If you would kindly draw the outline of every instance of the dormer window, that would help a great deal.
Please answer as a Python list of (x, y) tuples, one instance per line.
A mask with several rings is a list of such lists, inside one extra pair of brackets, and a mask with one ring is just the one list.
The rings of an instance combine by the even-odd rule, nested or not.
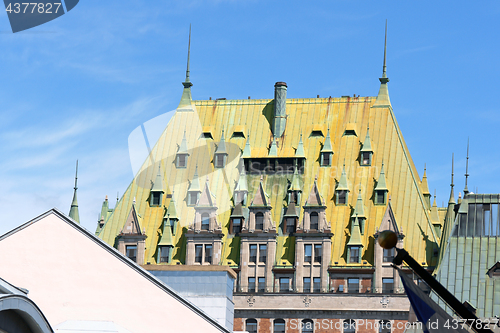
[(159, 251), (159, 258), (158, 262), (163, 263), (170, 263), (171, 261), (171, 256), (173, 251), (173, 247), (171, 246), (160, 246)]
[(336, 204), (339, 205), (347, 205), (348, 199), (348, 191), (344, 190), (338, 190), (336, 194)]
[(300, 192), (298, 191), (290, 191), (289, 193), (288, 204), (289, 204), (293, 203), (297, 205), (300, 202), (299, 197)]
[(264, 214), (260, 212), (257, 212), (255, 216), (255, 229), (258, 230), (263, 230), (264, 228)]
[(136, 262), (137, 256), (137, 245), (126, 245), (126, 256), (131, 260), (134, 262)]
[(214, 166), (217, 168), (224, 168), (226, 160), (226, 155), (224, 154), (216, 154), (214, 158)]
[(199, 192), (192, 191), (194, 192), (188, 192), (188, 206), (194, 206), (198, 202), (199, 196)]
[(285, 220), (286, 224), (285, 231), (286, 233), (291, 234), (295, 232), (296, 230), (296, 218), (294, 217), (287, 217)]
[(231, 219), (230, 230), (229, 230), (231, 234), (237, 234), (241, 232), (242, 219), (239, 217), (235, 217)]
[(319, 224), (319, 216), (317, 212), (312, 212), (310, 215), (310, 229), (313, 230), (318, 230)]
[(372, 153), (370, 152), (362, 152), (361, 155), (361, 164), (365, 166), (369, 166), (371, 165), (371, 161)]
[(321, 166), (330, 166), (331, 164), (331, 156), (334, 154), (330, 152), (324, 152), (322, 153), (321, 154)]
[(203, 213), (201, 216), (201, 230), (209, 230), (210, 222), (210, 217), (208, 213)]
[(186, 154), (177, 154), (176, 159), (176, 167), (179, 168), (185, 168), (187, 167), (187, 163), (188, 155)]
[(384, 205), (386, 204), (387, 196), (387, 190), (375, 190), (375, 198), (374, 196), (375, 201), (375, 205)]
[(350, 246), (349, 249), (349, 256), (348, 254), (349, 259), (349, 263), (358, 263), (360, 262), (361, 254), (361, 247), (359, 246)]
[(160, 192), (151, 192), (150, 205), (151, 206), (156, 206), (156, 207), (161, 205), (162, 193)]

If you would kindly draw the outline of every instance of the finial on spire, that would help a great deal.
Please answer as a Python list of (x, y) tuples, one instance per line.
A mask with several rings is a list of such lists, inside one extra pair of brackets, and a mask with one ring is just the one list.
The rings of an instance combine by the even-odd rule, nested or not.
[(79, 212), (77, 198), (77, 192), (78, 186), (77, 188), (78, 170), (78, 159), (76, 162), (75, 182), (74, 190), (74, 194), (70, 209), (69, 216), (71, 218), (78, 223), (80, 223), (79, 218)]
[(119, 192), (117, 190), (117, 203), (119, 200)]
[(191, 91), (190, 89), (193, 85), (190, 81), (190, 51), (191, 29), (191, 24), (190, 26), (189, 33), (188, 52), (187, 61), (186, 78), (184, 82), (182, 83), (184, 87), (183, 93), (181, 99), (181, 100), (177, 108), (177, 109), (181, 109), (181, 111), (193, 111), (191, 107), (192, 99), (191, 95)]
[(454, 153), (452, 153), (452, 162), (451, 183), (450, 185), (453, 189), (454, 185)]
[(468, 176), (469, 178), (468, 169), (469, 151), (469, 139), (468, 137), (467, 148), (466, 166), (465, 180), (464, 197), (469, 193), (468, 187), (467, 182), (468, 184)]
[(190, 64), (190, 49), (191, 31), (191, 25), (190, 23), (189, 33), (188, 46), (188, 50), (187, 63), (186, 78), (185, 83), (189, 83), (190, 84), (189, 87), (193, 85), (192, 84), (190, 81), (190, 72), (189, 68)]
[(77, 190), (77, 186), (78, 172), (78, 159), (76, 162), (76, 166), (75, 181), (75, 185), (74, 189), (75, 191)]
[(387, 41), (387, 20), (386, 18), (385, 33), (384, 51), (383, 69), (383, 73), (382, 78), (387, 78), (386, 71), (386, 59)]

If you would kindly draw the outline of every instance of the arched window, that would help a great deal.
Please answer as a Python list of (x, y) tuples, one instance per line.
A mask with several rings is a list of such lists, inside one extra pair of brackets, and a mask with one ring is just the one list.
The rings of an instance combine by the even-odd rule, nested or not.
[(314, 331), (314, 322), (310, 319), (306, 319), (302, 320), (301, 328), (302, 328), (301, 332), (304, 333), (313, 333)]
[(245, 326), (245, 330), (249, 333), (257, 333), (257, 320), (255, 319), (247, 319), (246, 322)]
[(355, 333), (356, 331), (356, 324), (355, 320), (349, 319), (343, 321), (343, 333)]
[(201, 216), (201, 230), (209, 230), (210, 221), (210, 217), (208, 213), (203, 213)]
[(318, 230), (319, 224), (319, 217), (317, 212), (312, 212), (310, 215), (310, 229), (313, 230)]
[(264, 228), (264, 214), (260, 212), (255, 215), (255, 229), (258, 230), (263, 230)]
[(273, 333), (285, 333), (285, 321), (282, 319), (275, 319), (273, 325)]

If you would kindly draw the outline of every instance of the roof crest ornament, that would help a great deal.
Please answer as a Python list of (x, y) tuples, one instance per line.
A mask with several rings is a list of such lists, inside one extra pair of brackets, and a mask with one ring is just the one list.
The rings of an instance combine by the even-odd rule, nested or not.
[(181, 100), (177, 108), (178, 109), (182, 109), (182, 111), (193, 111), (191, 107), (192, 99), (191, 95), (191, 91), (190, 89), (193, 85), (190, 80), (190, 52), (191, 30), (191, 23), (190, 25), (189, 31), (188, 52), (187, 61), (186, 78), (184, 82), (182, 83), (184, 87), (183, 93), (181, 99)]
[(465, 180), (464, 197), (469, 193), (467, 182), (468, 184), (468, 176), (469, 178), (468, 169), (469, 151), (469, 139), (468, 137), (467, 145), (467, 149), (466, 166)]
[(383, 73), (381, 78), (379, 78), (380, 83), (381, 83), (378, 95), (373, 107), (386, 107), (391, 106), (387, 85), (389, 79), (387, 76), (386, 66), (387, 44), (387, 21), (386, 19), (385, 32), (384, 50), (383, 69)]

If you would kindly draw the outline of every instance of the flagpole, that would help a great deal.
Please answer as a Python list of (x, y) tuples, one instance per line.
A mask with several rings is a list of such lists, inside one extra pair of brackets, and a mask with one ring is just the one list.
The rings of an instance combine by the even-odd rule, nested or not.
[(401, 265), (404, 261), (421, 279), (425, 281), (430, 288), (437, 294), (461, 317), (469, 322), (472, 322), (471, 328), (477, 333), (494, 333), (489, 329), (475, 327), (478, 322), (478, 318), (470, 311), (452, 294), (416, 261), (410, 256), (408, 252), (404, 249), (395, 248), (397, 253), (393, 260), (393, 264), (397, 266)]

